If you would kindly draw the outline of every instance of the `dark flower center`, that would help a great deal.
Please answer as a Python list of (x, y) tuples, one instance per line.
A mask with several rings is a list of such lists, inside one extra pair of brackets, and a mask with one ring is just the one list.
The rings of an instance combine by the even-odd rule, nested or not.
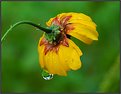
[(45, 37), (41, 40), (40, 45), (40, 46), (44, 44), (45, 46), (45, 50), (44, 48), (45, 56), (47, 52), (52, 50), (56, 52), (58, 52), (60, 44), (61, 45), (68, 47), (69, 47), (68, 41), (67, 38), (71, 38), (69, 37), (71, 36), (66, 34), (68, 30), (72, 30), (73, 29), (71, 25), (70, 24), (72, 23), (68, 23), (67, 25), (67, 21), (72, 17), (70, 16), (65, 16), (67, 17), (62, 17), (62, 19), (61, 20), (56, 17), (54, 20), (53, 18), (53, 20), (50, 27), (47, 28), (53, 31), (50, 33), (45, 33)]
[(69, 29), (68, 26), (67, 21), (73, 16), (69, 15), (71, 16), (64, 16), (59, 19), (58, 17), (54, 18), (52, 22), (50, 27), (48, 29), (52, 30), (52, 32), (47, 34), (45, 34), (45, 38), (47, 39), (49, 43), (54, 45), (58, 45), (60, 42), (60, 41), (64, 40), (62, 39), (66, 37), (63, 37), (66, 36), (69, 38), (71, 37), (67, 35), (66, 34), (67, 29)]

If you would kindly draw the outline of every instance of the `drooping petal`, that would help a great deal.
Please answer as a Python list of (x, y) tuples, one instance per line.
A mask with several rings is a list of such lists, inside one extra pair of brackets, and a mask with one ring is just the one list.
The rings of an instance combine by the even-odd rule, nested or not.
[(70, 58), (70, 62), (68, 63), (70, 68), (73, 70), (76, 70), (80, 68), (82, 63), (81, 62), (80, 57), (76, 51), (74, 50), (73, 49), (72, 54), (73, 54), (71, 60)]
[[(70, 48), (62, 45), (60, 45), (58, 53), (60, 62), (62, 65), (62, 66), (66, 72), (67, 71), (70, 70), (70, 66), (69, 68), (67, 61), (68, 63), (68, 59), (70, 59), (69, 51), (72, 50)], [(66, 49), (69, 48), (68, 50), (65, 50), (66, 47)]]
[(87, 27), (87, 28), (92, 30), (95, 31), (96, 31), (96, 24), (92, 21), (81, 20), (75, 19), (72, 20), (71, 18), (68, 22), (69, 23), (75, 24), (79, 24), (81, 27), (81, 25)]
[(89, 29), (85, 26), (78, 24), (73, 24), (71, 25), (75, 28), (74, 29), (67, 32), (67, 34), (68, 34), (72, 32), (74, 32), (78, 34), (86, 37), (92, 40), (98, 40), (98, 35), (97, 31), (96, 31)]
[(45, 63), (45, 67), (47, 71), (51, 74), (57, 74), (62, 76), (66, 76), (67, 74), (66, 75), (66, 70), (63, 69), (63, 67), (60, 62), (58, 56), (59, 58), (58, 54), (53, 51), (49, 51), (44, 57)]
[(75, 49), (79, 56), (82, 56), (83, 53), (82, 52), (79, 48), (72, 40), (68, 39), (69, 44)]
[(44, 68), (45, 64), (44, 66), (44, 59), (43, 61), (44, 53), (44, 47), (45, 49), (44, 45), (40, 46), (40, 43), (43, 38), (42, 36), (39, 41), (38, 46), (39, 57), (39, 61), (42, 68)]
[(77, 13), (71, 12), (69, 13), (65, 13), (64, 16), (70, 16), (71, 15), (72, 16), (70, 20), (70, 21), (76, 19), (77, 19), (80, 20), (78, 19), (88, 21), (92, 21), (92, 19), (88, 16), (82, 13)]
[[(76, 44), (73, 44), (72, 41), (71, 42), (68, 38), (69, 42), (68, 40), (69, 44), (69, 47), (68, 47), (61, 45), (60, 46), (59, 52), (58, 53), (61, 60), (64, 65), (65, 63), (65, 66), (69, 69), (76, 70), (80, 68), (81, 66), (80, 55), (82, 55), (82, 52), (78, 50), (80, 49), (74, 49), (77, 48)], [(78, 51), (80, 52), (77, 52)]]
[(54, 67), (56, 74), (63, 76), (64, 76), (68, 75), (66, 74), (66, 70), (64, 69), (62, 64), (59, 59), (59, 55), (57, 53), (53, 52), (53, 59)]
[(78, 47), (72, 40), (68, 39), (68, 41), (70, 45), (73, 49), (71, 55), (72, 53), (71, 62), (70, 61), (69, 66), (72, 70), (76, 70), (80, 68), (82, 63), (81, 62), (80, 57), (82, 54), (82, 52)]
[(68, 33), (68, 34), (78, 39), (87, 44), (91, 44), (92, 43), (92, 39), (90, 39), (85, 36), (79, 34), (75, 32), (72, 32)]
[(53, 63), (52, 52), (49, 51), (46, 55), (45, 54), (43, 58), (44, 58), (45, 69), (51, 74), (54, 72), (53, 66), (54, 64)]

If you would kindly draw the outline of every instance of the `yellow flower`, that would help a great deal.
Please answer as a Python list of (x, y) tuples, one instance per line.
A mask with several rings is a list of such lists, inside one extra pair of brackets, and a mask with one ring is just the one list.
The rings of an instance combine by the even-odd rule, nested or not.
[(39, 58), (40, 64), (42, 68), (43, 69), (47, 71), (51, 74), (55, 74), (63, 76), (66, 76), (68, 70), (76, 70), (80, 68), (82, 63), (81, 64), (80, 56), (82, 56), (82, 52), (76, 44), (71, 40), (70, 41), (70, 36), (72, 36), (78, 39), (87, 44), (89, 44), (94, 40), (98, 40), (98, 33), (96, 30), (96, 24), (92, 21), (90, 17), (84, 14), (80, 13), (75, 13), (71, 12), (69, 13), (64, 13), (60, 14), (55, 17), (50, 19), (46, 24), (47, 24), (48, 28), (52, 30), (52, 32), (47, 34), (48, 33), (44, 33), (42, 37), (40, 38), (38, 46)]

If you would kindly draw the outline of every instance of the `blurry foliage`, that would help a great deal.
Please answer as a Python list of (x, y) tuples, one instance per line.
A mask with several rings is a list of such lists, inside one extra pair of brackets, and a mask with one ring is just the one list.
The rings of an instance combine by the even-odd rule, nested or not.
[(2, 92), (119, 92), (119, 58), (117, 59), (119, 56), (120, 47), (119, 43), (120, 41), (119, 26), (120, 20), (119, 22), (120, 16), (120, 2), (63, 2), (59, 1), (57, 2), (53, 1), (53, 2), (8, 2), (3, 1), (2, 4), (2, 36), (6, 31), (10, 25), (22, 20), (29, 20), (42, 25), (42, 26), (46, 26), (46, 21), (60, 13), (67, 12), (81, 12), (85, 14), (90, 16), (97, 25), (97, 30), (99, 33), (99, 40), (95, 42), (95, 40), (91, 45), (87, 45), (72, 37), (72, 40), (79, 46), (83, 53), (83, 56), (81, 57), (82, 63), (82, 68), (76, 71), (72, 71), (68, 72), (68, 76), (64, 77), (59, 76), (55, 75), (53, 79), (49, 81), (44, 80), (41, 75), (41, 69), (39, 64), (37, 47), (39, 39), (42, 35), (41, 31), (37, 30), (31, 26), (26, 25), (22, 25), (15, 28), (8, 35), (6, 39), (2, 44)]
[(119, 83), (119, 79), (120, 75), (119, 76), (120, 68), (120, 63), (119, 59), (120, 61), (119, 56), (116, 61), (115, 61), (113, 66), (108, 70), (110, 71), (107, 71), (107, 73), (105, 75), (101, 85), (100, 86), (100, 91), (109, 91), (113, 92), (121, 85), (116, 85)]

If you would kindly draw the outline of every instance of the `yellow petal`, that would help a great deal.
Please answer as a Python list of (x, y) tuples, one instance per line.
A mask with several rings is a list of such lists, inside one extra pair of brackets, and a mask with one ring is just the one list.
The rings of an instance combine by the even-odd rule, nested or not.
[(72, 40), (68, 39), (69, 44), (75, 49), (79, 56), (82, 56), (82, 52), (79, 48)]
[(72, 70), (76, 70), (80, 68), (82, 63), (81, 64), (80, 58), (76, 51), (74, 50), (70, 53), (72, 53), (72, 56), (69, 63), (68, 61), (69, 64), (69, 66)]
[(83, 20), (92, 21), (90, 17), (82, 13), (78, 13), (70, 12), (69, 13), (65, 13), (59, 14), (57, 16), (58, 18), (62, 18), (63, 15), (63, 17), (66, 16), (64, 17), (68, 16), (72, 16), (70, 20), (75, 19), (79, 19)]
[(71, 62), (69, 63), (69, 67), (74, 70), (76, 70), (80, 68), (81, 66), (80, 55), (81, 57), (82, 53), (80, 49), (78, 47), (72, 40), (68, 39), (70, 45), (73, 49), (71, 53), (72, 55)]
[(45, 34), (43, 34), (39, 41), (38, 46), (39, 59), (40, 66), (43, 68), (44, 68), (44, 59), (43, 61), (44, 54), (44, 50), (45, 46), (43, 45), (40, 46), (40, 43), (42, 39), (43, 39)]
[(74, 28), (74, 29), (69, 31), (68, 33), (73, 32), (77, 33), (78, 34), (82, 35), (93, 40), (98, 40), (98, 35), (97, 31), (94, 31), (89, 29), (85, 26), (78, 24), (72, 24)]
[(46, 70), (51, 74), (55, 73), (54, 72), (53, 65), (52, 53), (50, 51), (45, 55), (43, 52), (44, 56), (44, 58), (43, 56), (45, 65), (45, 70)]
[(49, 51), (44, 57), (45, 63), (45, 67), (47, 71), (51, 74), (57, 74), (62, 76), (66, 76), (67, 75), (65, 70), (63, 68), (59, 60), (58, 55), (55, 51)]
[(86, 27), (87, 28), (91, 30), (96, 31), (96, 24), (94, 22), (90, 21), (81, 20), (77, 19), (71, 19), (67, 22), (70, 23), (75, 24), (79, 24), (81, 27), (81, 25)]
[[(70, 55), (68, 51), (72, 49), (68, 49), (70, 48), (62, 45), (60, 45), (58, 53), (59, 57), (59, 59), (65, 71), (71, 70), (70, 69), (68, 65), (67, 61), (70, 57)], [(67, 49), (69, 50), (66, 50)]]
[(48, 20), (50, 21), (46, 22), (46, 24), (48, 27), (50, 26), (52, 22), (55, 17), (52, 18)]
[(44, 55), (43, 57), (44, 53), (44, 47), (45, 49), (44, 45), (40, 46), (38, 43), (38, 47), (39, 57), (39, 62), (41, 67), (44, 68), (44, 61), (43, 59)]
[(68, 33), (68, 34), (78, 39), (87, 44), (91, 44), (92, 43), (92, 39), (90, 39), (85, 36), (79, 34), (75, 32), (72, 32)]
[(69, 20), (75, 19), (79, 19), (88, 21), (92, 21), (90, 17), (82, 13), (77, 13), (71, 12), (69, 13), (68, 14), (68, 15), (72, 15), (72, 18)]
[(59, 55), (57, 53), (53, 52), (53, 61), (54, 67), (56, 74), (64, 76), (68, 75), (66, 73), (66, 71), (63, 66), (62, 62), (60, 62)]
[[(56, 18), (57, 16), (60, 21), (64, 18), (63, 17), (69, 16), (73, 16), (70, 18), (70, 21), (75, 19), (88, 21), (92, 21), (90, 17), (82, 13), (78, 13), (70, 12), (68, 13), (62, 13), (57, 15)], [(50, 26), (52, 22), (52, 21), (55, 17), (52, 18), (48, 20), (50, 21), (46, 22), (47, 26)]]
[(69, 47), (68, 47), (61, 45), (59, 51), (59, 55), (60, 59), (62, 59), (63, 63), (66, 63), (64, 64), (70, 68), (70, 69), (75, 70), (79, 69), (81, 67), (81, 63), (79, 54), (78, 53), (74, 48), (75, 46), (74, 47), (70, 44), (69, 43)]

